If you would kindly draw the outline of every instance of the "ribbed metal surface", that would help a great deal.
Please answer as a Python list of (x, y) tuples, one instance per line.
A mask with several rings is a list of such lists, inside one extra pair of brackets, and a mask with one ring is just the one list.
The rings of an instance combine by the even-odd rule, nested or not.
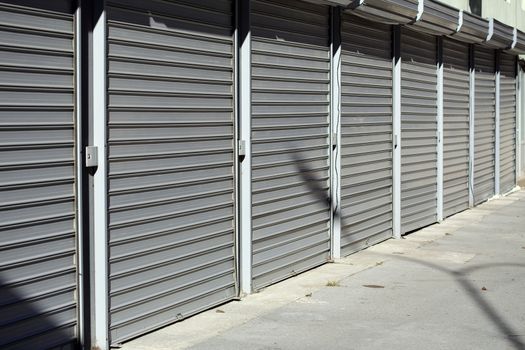
[(500, 57), (500, 65), (501, 69), (500, 80), (500, 192), (505, 193), (512, 189), (516, 183), (516, 172), (515, 168), (516, 164), (516, 88), (516, 56), (506, 54), (502, 53)]
[(458, 26), (459, 20), (459, 10), (456, 8), (434, 0), (426, 0), (422, 2), (423, 6), (423, 10), (416, 22), (412, 24), (415, 28), (428, 34), (441, 35), (449, 35), (455, 32)]
[(327, 201), (329, 194), (329, 45), (329, 7), (298, 1), (269, 1), (252, 1), (252, 168), (253, 288), (257, 289), (325, 262), (329, 258), (330, 238), (329, 230), (330, 212)]
[[(74, 18), (69, 4), (63, 7), (53, 6), (57, 13), (28, 7), (16, 7), (0, 2), (0, 349), (45, 349), (53, 347), (72, 348), (76, 341), (78, 319), (77, 315), (76, 222), (75, 139)], [(41, 3), (38, 8), (47, 6)]]
[(418, 0), (368, 0), (364, 1), (360, 0), (352, 0), (348, 10), (356, 14), (375, 22), (391, 24), (405, 24), (415, 20), (418, 13)]
[(509, 49), (504, 51), (507, 53), (513, 55), (521, 55), (525, 53), (525, 33), (521, 31), (516, 28), (514, 28), (514, 36), (515, 42), (513, 46)]
[(342, 61), (341, 124), (342, 128), (341, 147), (342, 164), (341, 169), (341, 203), (342, 223), (341, 242), (342, 254), (349, 254), (392, 236), (392, 90), (391, 27), (371, 22), (352, 16), (345, 15), (342, 22)]
[(435, 37), (404, 29), (401, 33), (402, 72), (401, 83), (402, 87), (401, 96), (401, 215), (401, 233), (406, 233), (433, 223), (437, 220), (437, 86), (436, 51), (437, 45)]
[(108, 151), (109, 239), (110, 333), (112, 345), (236, 297), (234, 206), (233, 42), (232, 37), (233, 7), (231, 1), (159, 1), (124, 0), (108, 2)]
[(474, 157), (474, 203), (477, 204), (482, 202), (494, 195), (495, 189), (495, 111), (495, 51), (493, 50), (475, 46), (475, 105), (474, 128), (475, 132)]
[(469, 201), (468, 181), (469, 177), (469, 48), (467, 44), (445, 38), (443, 42), (443, 61), (444, 67), (443, 90), (443, 197), (443, 208), (444, 218), (469, 208)]
[(489, 18), (489, 34), (486, 40), (482, 45), (485, 47), (488, 47), (496, 49), (506, 49), (512, 46), (514, 36), (514, 28), (503, 23), (493, 18)]
[(484, 41), (487, 37), (489, 29), (489, 21), (474, 14), (470, 13), (466, 11), (462, 11), (461, 15), (462, 17), (459, 28), (458, 28), (456, 33), (452, 34), (453, 38), (467, 43), (479, 43)]

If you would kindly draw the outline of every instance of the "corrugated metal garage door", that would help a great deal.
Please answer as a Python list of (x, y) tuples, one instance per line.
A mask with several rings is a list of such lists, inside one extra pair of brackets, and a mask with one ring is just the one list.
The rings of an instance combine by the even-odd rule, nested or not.
[(357, 17), (345, 15), (342, 22), (342, 83), (341, 102), (342, 106), (341, 121), (342, 128), (341, 149), (342, 164), (341, 175), (342, 180), (341, 191), (342, 225), (341, 240), (342, 254), (351, 253), (392, 236), (392, 60), (391, 56), (392, 44), (392, 31), (390, 26), (366, 21)]
[(474, 203), (479, 204), (494, 195), (495, 191), (495, 148), (495, 74), (495, 54), (494, 50), (475, 46), (475, 106), (474, 127), (475, 133), (474, 156)]
[(443, 211), (444, 218), (469, 208), (469, 192), (468, 188), (469, 172), (469, 76), (469, 48), (467, 44), (444, 38), (443, 45), (444, 80), (443, 85), (443, 145), (444, 149), (443, 154), (443, 197)]
[(436, 65), (437, 50), (437, 43), (435, 37), (404, 29), (401, 33), (402, 76), (401, 81), (402, 88), (401, 95), (401, 183), (401, 230), (403, 234), (436, 222), (437, 218), (437, 73)]
[(329, 10), (327, 6), (315, 5), (300, 1), (268, 1), (252, 1), (252, 142), (253, 288), (257, 289), (322, 263), (329, 259), (330, 241), (330, 212), (327, 200), (329, 196), (329, 42)]
[(502, 53), (500, 57), (500, 65), (501, 69), (500, 82), (500, 192), (505, 193), (511, 190), (516, 184), (516, 172), (515, 168), (516, 164), (516, 75), (516, 69), (517, 65), (515, 56)]
[(45, 9), (12, 6), (0, 1), (0, 240), (0, 349), (41, 349), (55, 347), (72, 348), (76, 341), (78, 327), (76, 249), (77, 244), (76, 219), (75, 102), (74, 7), (69, 1), (55, 2), (49, 5), (44, 2), (10, 1), (15, 4), (34, 4)]
[(234, 201), (234, 146), (233, 42), (232, 38), (233, 6), (231, 1), (157, 1), (124, 0), (108, 2), (108, 65), (109, 113), (108, 117), (109, 175), (110, 332), (112, 345), (236, 297)]

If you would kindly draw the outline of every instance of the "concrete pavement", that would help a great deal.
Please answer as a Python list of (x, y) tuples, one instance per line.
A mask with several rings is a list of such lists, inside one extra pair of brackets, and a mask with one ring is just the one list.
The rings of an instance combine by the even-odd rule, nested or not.
[(245, 297), (242, 301), (229, 303), (124, 344), (123, 350), (212, 349), (415, 349), (525, 349), (525, 190), (488, 202), (476, 208), (463, 212), (437, 224), (411, 234), (404, 239), (387, 241), (334, 263), (325, 265), (270, 287), (261, 292)]

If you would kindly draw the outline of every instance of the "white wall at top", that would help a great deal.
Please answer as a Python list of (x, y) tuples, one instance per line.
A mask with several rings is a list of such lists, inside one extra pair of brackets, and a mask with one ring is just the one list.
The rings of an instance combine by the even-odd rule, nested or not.
[(461, 10), (469, 11), (469, 0), (441, 0), (440, 2), (454, 7), (458, 9), (463, 9)]
[[(517, 26), (520, 30), (525, 31), (525, 0), (482, 0), (482, 17), (486, 18), (493, 17), (502, 22), (513, 27)], [(438, 0), (441, 2), (459, 9), (470, 12), (469, 0)]]
[(484, 0), (482, 3), (482, 17), (492, 17), (508, 25), (515, 27), (525, 32), (525, 0)]

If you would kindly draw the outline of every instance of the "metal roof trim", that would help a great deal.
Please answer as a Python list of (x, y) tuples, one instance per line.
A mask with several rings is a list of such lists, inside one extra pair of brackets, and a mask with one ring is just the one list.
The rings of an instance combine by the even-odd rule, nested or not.
[(495, 49), (507, 49), (512, 46), (514, 39), (514, 28), (506, 25), (498, 21), (493, 18), (489, 18), (489, 31), (486, 40), (481, 45)]
[(514, 28), (514, 39), (512, 45), (506, 50), (505, 51), (511, 54), (518, 55), (525, 54), (525, 33), (521, 31), (516, 28)]
[(419, 0), (417, 17), (410, 25), (425, 33), (435, 35), (450, 35), (456, 32), (458, 26), (460, 14), (460, 10), (435, 0)]
[(418, 13), (418, 0), (353, 0), (345, 11), (365, 18), (372, 21), (390, 24), (406, 24), (414, 21)]
[(337, 6), (345, 7), (349, 6), (352, 0), (303, 0), (303, 1), (315, 4), (326, 5), (338, 7)]
[(457, 40), (469, 43), (481, 43), (485, 41), (488, 35), (489, 31), (489, 21), (473, 14), (461, 10), (459, 16), (458, 26), (455, 33), (453, 33), (450, 37)]

